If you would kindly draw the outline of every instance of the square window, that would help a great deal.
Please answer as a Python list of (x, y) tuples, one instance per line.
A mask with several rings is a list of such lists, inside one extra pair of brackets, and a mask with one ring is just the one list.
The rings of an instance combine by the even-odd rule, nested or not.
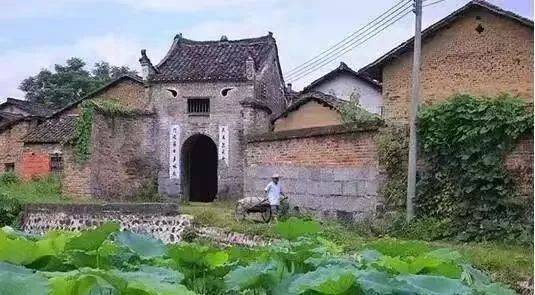
[(4, 166), (4, 172), (14, 172), (15, 168), (15, 163), (5, 163)]
[(208, 115), (210, 112), (210, 100), (207, 98), (189, 98), (187, 101), (187, 111), (189, 114), (196, 115), (194, 114), (203, 115)]
[(55, 153), (57, 154), (52, 154), (50, 157), (50, 171), (54, 173), (58, 173), (62, 171), (63, 169), (63, 160), (61, 154), (59, 154)]

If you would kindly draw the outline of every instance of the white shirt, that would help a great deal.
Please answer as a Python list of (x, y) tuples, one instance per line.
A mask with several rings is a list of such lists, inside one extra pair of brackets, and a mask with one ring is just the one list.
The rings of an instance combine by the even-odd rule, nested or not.
[(280, 205), (281, 188), (280, 181), (277, 185), (272, 181), (265, 187), (265, 192), (267, 192), (268, 198), (270, 205)]

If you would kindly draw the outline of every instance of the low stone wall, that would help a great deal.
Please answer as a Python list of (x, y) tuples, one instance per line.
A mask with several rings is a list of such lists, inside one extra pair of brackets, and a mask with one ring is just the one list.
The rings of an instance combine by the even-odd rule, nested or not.
[(323, 217), (351, 220), (356, 220), (375, 213), (377, 209), (382, 203), (377, 192), (381, 178), (376, 155), (376, 146), (374, 138), (377, 128), (356, 128), (342, 125), (269, 133), (248, 138), (244, 181), (246, 197), (265, 195), (263, 191), (274, 172), (280, 174), (282, 187), (289, 197), (290, 205), (299, 207), (300, 211), (310, 212)]
[(95, 227), (107, 221), (114, 221), (120, 224), (121, 229), (127, 229), (140, 234), (145, 234), (161, 240), (166, 243), (175, 243), (181, 240), (183, 232), (192, 226), (192, 220), (191, 216), (179, 214), (178, 204), (170, 203), (140, 203), (138, 204), (35, 204), (26, 205), (23, 212), (22, 227), (23, 231), (35, 234), (42, 234), (50, 230), (80, 230)]

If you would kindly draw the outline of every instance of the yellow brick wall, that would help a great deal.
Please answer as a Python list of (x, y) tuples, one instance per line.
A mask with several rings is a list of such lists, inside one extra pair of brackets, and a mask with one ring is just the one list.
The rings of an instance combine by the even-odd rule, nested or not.
[[(533, 29), (512, 20), (497, 16), (483, 10), (473, 10), (464, 16), (451, 23), (448, 27), (439, 31), (433, 36), (424, 40), (422, 47), (422, 59), (421, 74), (423, 103), (429, 103), (443, 100), (457, 93), (492, 96), (504, 93), (508, 93), (520, 96), (533, 103)], [(410, 98), (412, 59), (412, 50), (385, 65), (383, 69), (383, 92), (385, 108), (385, 118), (390, 121), (407, 122)], [(485, 30), (479, 34), (475, 29), (480, 23)]]

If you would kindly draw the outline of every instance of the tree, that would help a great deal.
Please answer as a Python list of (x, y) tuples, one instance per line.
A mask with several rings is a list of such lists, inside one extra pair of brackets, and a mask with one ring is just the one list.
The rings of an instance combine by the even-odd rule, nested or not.
[(86, 63), (80, 58), (74, 57), (67, 60), (65, 65), (56, 64), (53, 72), (47, 69), (43, 69), (37, 74), (24, 79), (20, 84), (19, 89), (25, 92), (25, 98), (29, 101), (41, 103), (51, 107), (56, 108), (64, 106), (79, 99), (110, 81), (124, 74), (137, 74), (136, 71), (132, 70), (126, 66), (111, 66), (106, 62), (97, 62), (91, 71), (85, 70)]

